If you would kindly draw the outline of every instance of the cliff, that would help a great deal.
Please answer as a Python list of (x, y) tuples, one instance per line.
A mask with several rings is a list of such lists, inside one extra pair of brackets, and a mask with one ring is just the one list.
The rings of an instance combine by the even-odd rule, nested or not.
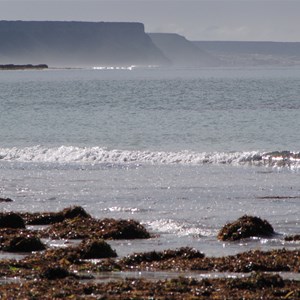
[(291, 66), (300, 65), (300, 42), (259, 42), (221, 41), (198, 41), (193, 44), (215, 56), (221, 61), (222, 65), (229, 66)]
[(180, 35), (172, 33), (148, 33), (154, 43), (163, 53), (171, 62), (172, 66), (187, 67), (202, 67), (217, 66), (219, 63), (218, 58), (197, 46), (192, 42), (189, 41), (184, 37)]
[(120, 23), (98, 22), (72, 22), (50, 21), (0, 21), (0, 64), (38, 64), (43, 63), (51, 66), (66, 67), (78, 67), (108, 65), (162, 65), (169, 62), (144, 31), (144, 25), (140, 23)]

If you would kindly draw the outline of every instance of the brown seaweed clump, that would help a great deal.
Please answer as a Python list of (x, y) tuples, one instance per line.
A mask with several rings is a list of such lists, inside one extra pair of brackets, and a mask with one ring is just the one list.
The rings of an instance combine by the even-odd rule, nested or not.
[(177, 300), (186, 299), (198, 299), (202, 300), (211, 299), (246, 299), (250, 300), (257, 299), (299, 299), (300, 295), (300, 281), (283, 280), (279, 275), (255, 274), (247, 278), (237, 278), (207, 279), (197, 280), (190, 278), (181, 277), (163, 280), (128, 279), (101, 283), (93, 282), (80, 282), (74, 277), (70, 277), (66, 270), (59, 268), (50, 268), (44, 274), (45, 279), (29, 280), (21, 284), (12, 282), (0, 286), (0, 293), (3, 299), (92, 299), (169, 299)]
[(106, 219), (99, 220), (92, 218), (77, 218), (73, 219), (67, 219), (62, 222), (55, 224), (44, 230), (41, 234), (46, 237), (50, 237), (56, 239), (143, 239), (150, 238), (150, 235), (146, 229), (138, 222), (134, 220), (118, 220), (106, 218)]
[(146, 270), (157, 271), (161, 270), (182, 271), (205, 271), (228, 272), (236, 272), (247, 273), (255, 271), (266, 272), (279, 272), (283, 271), (288, 272), (300, 272), (300, 251), (295, 250), (291, 251), (281, 249), (264, 252), (258, 250), (245, 252), (230, 256), (218, 257), (208, 257), (197, 251), (189, 248), (181, 248), (178, 250), (168, 250), (161, 252), (150, 252), (133, 254), (118, 261), (119, 268), (123, 270)]
[(83, 259), (93, 259), (106, 258), (115, 257), (117, 256), (116, 252), (112, 249), (110, 245), (103, 240), (101, 239), (99, 240), (92, 240), (84, 241), (80, 244), (79, 249), (80, 257)]
[(70, 207), (66, 208), (59, 212), (55, 213), (55, 212), (33, 213), (23, 213), (22, 216), (26, 221), (26, 224), (31, 225), (48, 225), (53, 224), (64, 221), (64, 220), (69, 219), (78, 218), (76, 217), (83, 218), (91, 218), (91, 216), (80, 206), (72, 206), (74, 207)]
[[(132, 267), (132, 266), (148, 264), (154, 266), (154, 262), (158, 266), (163, 265), (159, 263), (166, 262), (171, 262), (172, 266), (176, 265), (176, 261), (178, 262), (182, 260), (202, 259), (205, 255), (197, 250), (189, 247), (184, 247), (174, 250), (154, 251), (143, 253), (135, 253), (122, 259), (121, 262), (126, 265)], [(179, 267), (179, 262), (178, 265)]]
[(225, 241), (228, 240), (235, 241), (233, 240), (238, 240), (255, 236), (272, 236), (274, 233), (274, 228), (270, 225), (268, 221), (260, 219), (261, 218), (250, 216), (245, 215), (240, 218), (232, 223), (228, 223), (222, 228), (218, 234), (218, 239)]
[(87, 259), (91, 259), (110, 258), (117, 257), (116, 251), (112, 249), (110, 245), (103, 240), (85, 240), (81, 242), (78, 246), (74, 246), (63, 248), (57, 248), (49, 249), (42, 253), (37, 253), (24, 259), (23, 262), (32, 262), (37, 263), (43, 265), (44, 262), (47, 262), (48, 264), (60, 262), (63, 264), (76, 263), (80, 264), (80, 260)]

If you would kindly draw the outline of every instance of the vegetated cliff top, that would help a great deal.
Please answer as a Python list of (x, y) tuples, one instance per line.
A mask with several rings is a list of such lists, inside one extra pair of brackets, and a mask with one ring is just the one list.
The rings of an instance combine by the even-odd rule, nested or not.
[(73, 66), (77, 67), (86, 66), (113, 65), (127, 65), (131, 64), (142, 65), (160, 65), (167, 64), (168, 60), (154, 44), (150, 38), (144, 31), (144, 25), (141, 23), (119, 22), (88, 22), (66, 21), (0, 21), (0, 64), (6, 64), (10, 63), (19, 64), (36, 64), (43, 63), (53, 66)]

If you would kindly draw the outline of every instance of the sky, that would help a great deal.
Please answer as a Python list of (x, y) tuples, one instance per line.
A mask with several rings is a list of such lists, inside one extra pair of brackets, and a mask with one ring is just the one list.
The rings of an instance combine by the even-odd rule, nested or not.
[(300, 0), (0, 0), (0, 20), (50, 20), (81, 21), (140, 22), (144, 23), (146, 32), (168, 32), (177, 33), (184, 36), (190, 40), (220, 40), (243, 41), (279, 41), (300, 42)]

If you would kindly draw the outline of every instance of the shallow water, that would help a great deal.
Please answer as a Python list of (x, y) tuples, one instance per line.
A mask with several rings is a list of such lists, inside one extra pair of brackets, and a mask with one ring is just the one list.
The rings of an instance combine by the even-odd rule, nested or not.
[[(251, 276), (251, 273), (245, 273), (215, 272), (165, 272), (160, 272), (143, 271), (139, 272), (113, 272), (107, 273), (109, 272), (98, 273), (93, 281), (98, 282), (103, 282), (115, 280), (123, 280), (127, 278), (136, 279), (159, 280), (173, 279), (175, 278), (182, 277), (194, 279), (199, 280), (206, 278), (210, 279), (229, 278), (243, 278)], [(300, 274), (291, 273), (285, 272), (280, 272), (278, 273), (283, 279), (294, 280), (300, 280)]]

